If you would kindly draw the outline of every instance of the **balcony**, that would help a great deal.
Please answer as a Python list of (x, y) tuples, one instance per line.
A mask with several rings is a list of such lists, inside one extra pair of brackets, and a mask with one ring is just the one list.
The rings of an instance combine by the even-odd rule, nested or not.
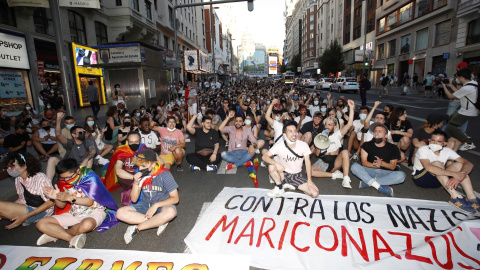
[(473, 13), (477, 13), (479, 12), (480, 4), (480, 0), (462, 0), (460, 4), (458, 5), (457, 18), (465, 17), (466, 16)]

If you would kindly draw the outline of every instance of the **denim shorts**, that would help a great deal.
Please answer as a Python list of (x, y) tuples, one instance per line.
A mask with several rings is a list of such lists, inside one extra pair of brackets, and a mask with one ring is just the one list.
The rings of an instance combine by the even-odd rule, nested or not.
[[(134, 208), (136, 212), (143, 213), (141, 214), (146, 214), (146, 213), (148, 210), (153, 204), (142, 201), (138, 202), (140, 203), (135, 204), (131, 204), (130, 207)], [(166, 205), (162, 207), (160, 207), (158, 208), (154, 215), (155, 215), (161, 212), (162, 209), (166, 207), (173, 207), (175, 210), (176, 212), (176, 206), (174, 205)]]
[[(26, 220), (24, 221), (23, 225), (26, 226), (27, 226), (38, 221), (40, 219), (46, 216), (46, 211), (42, 211), (44, 212), (39, 213), (36, 215), (30, 217)], [(25, 205), (27, 210), (27, 213), (33, 212), (36, 209), (30, 206), (26, 205)]]

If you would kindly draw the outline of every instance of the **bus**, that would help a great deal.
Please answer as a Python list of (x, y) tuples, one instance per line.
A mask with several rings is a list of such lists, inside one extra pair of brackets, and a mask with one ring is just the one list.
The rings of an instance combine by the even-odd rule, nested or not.
[(294, 74), (296, 73), (292, 72), (286, 72), (282, 74), (282, 78), (284, 81), (285, 85), (290, 85), (294, 83)]

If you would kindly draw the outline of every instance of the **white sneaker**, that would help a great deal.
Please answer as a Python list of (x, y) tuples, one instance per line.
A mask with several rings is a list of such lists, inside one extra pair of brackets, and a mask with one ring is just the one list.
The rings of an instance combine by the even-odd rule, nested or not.
[(286, 189), (295, 190), (295, 187), (293, 185), (289, 184), (283, 184), (283, 189), (285, 190)]
[(270, 175), (269, 176), (269, 181), (271, 184), (275, 184), (274, 180), (272, 179)]
[(459, 149), (459, 150), (464, 151), (475, 149), (476, 147), (473, 143), (473, 142), (469, 144), (468, 143), (464, 143)]
[(267, 193), (267, 196), (271, 198), (275, 198), (275, 197), (283, 195), (285, 192), (285, 190), (283, 189), (278, 188), (278, 186), (275, 186), (275, 188), (271, 190), (271, 191)]
[(97, 155), (95, 159), (96, 159), (98, 164), (103, 165), (105, 165), (111, 161), (107, 159), (102, 157), (103, 156)]
[(332, 180), (339, 179), (343, 178), (344, 177), (342, 172), (338, 170), (332, 173)]
[(268, 164), (264, 161), (263, 160), (260, 162), (260, 166), (266, 168), (268, 167)]
[(350, 183), (351, 181), (349, 176), (344, 176), (343, 178), (342, 185), (344, 188), (348, 188), (350, 189), (352, 188)]
[(82, 249), (84, 247), (86, 240), (86, 234), (81, 234), (73, 237), (70, 242), (70, 247), (73, 247), (78, 250), (78, 249)]
[(190, 142), (192, 141), (188, 138), (184, 140), (186, 141), (184, 142)]
[(137, 235), (139, 232), (136, 225), (132, 225), (128, 227), (124, 235), (124, 240), (126, 244), (128, 244), (132, 241), (133, 237)]
[(40, 246), (50, 242), (56, 242), (57, 238), (52, 237), (46, 234), (44, 234), (40, 236), (37, 241), (37, 245)]
[(358, 155), (359, 154), (355, 153), (351, 156), (351, 160), (355, 160), (354, 161), (358, 160)]
[(157, 236), (158, 236), (164, 231), (168, 224), (168, 222), (164, 224), (159, 226), (157, 230)]
[(256, 154), (260, 154), (260, 150), (258, 149), (256, 149), (255, 152)]

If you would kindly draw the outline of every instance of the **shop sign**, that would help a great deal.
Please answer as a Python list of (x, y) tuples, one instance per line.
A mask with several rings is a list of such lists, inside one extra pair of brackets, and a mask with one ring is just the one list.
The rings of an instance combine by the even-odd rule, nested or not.
[(23, 69), (30, 69), (27, 50), (26, 42), (24, 37), (17, 36), (4, 33), (0, 32), (0, 67), (14, 68)]
[(354, 58), (355, 62), (363, 62), (364, 60), (364, 51), (362, 50), (355, 50), (355, 53)]
[(39, 75), (43, 76), (44, 74), (44, 61), (39, 60), (37, 61), (37, 65), (38, 75)]
[(443, 58), (445, 59), (449, 59), (450, 55), (450, 53), (443, 53)]
[(102, 64), (113, 63), (125, 63), (138, 62), (142, 62), (142, 54), (138, 46), (133, 46), (129, 47), (122, 47), (110, 48), (100, 49), (100, 61)]
[(21, 72), (5, 71), (0, 71), (0, 98), (26, 98), (26, 91), (22, 73)]
[(49, 8), (49, 0), (7, 0), (7, 2), (10, 7), (23, 6), (34, 7), (38, 7)]
[(87, 8), (91, 8), (100, 9), (100, 5), (99, 0), (59, 0), (59, 6), (64, 7), (74, 7)]

